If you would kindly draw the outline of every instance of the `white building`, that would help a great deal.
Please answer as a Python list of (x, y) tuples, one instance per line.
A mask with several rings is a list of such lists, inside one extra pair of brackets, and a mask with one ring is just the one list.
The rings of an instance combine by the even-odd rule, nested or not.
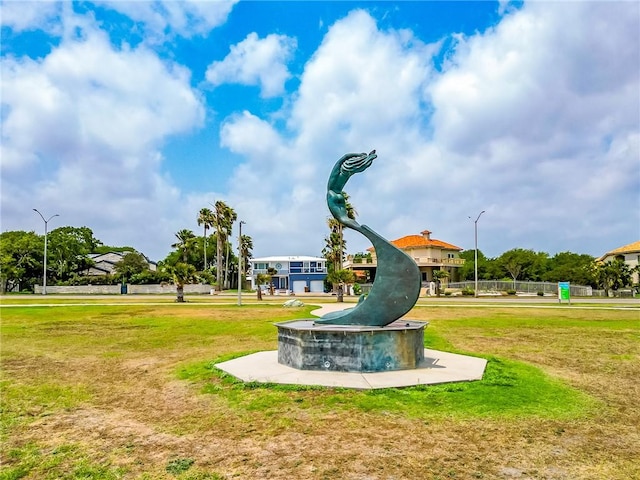
[[(615, 260), (619, 260), (628, 265), (630, 269), (633, 269), (640, 264), (640, 240), (618, 248), (604, 254), (604, 255), (597, 259), (599, 262), (606, 263)], [(640, 282), (640, 274), (635, 270), (632, 275), (632, 281), (635, 285)]]
[(296, 293), (309, 292), (320, 293), (324, 292), (324, 280), (327, 276), (326, 259), (321, 257), (299, 256), (271, 256), (251, 259), (252, 272), (251, 277), (251, 285), (253, 289), (257, 289), (257, 276), (260, 274), (267, 274), (269, 269), (272, 268), (277, 272), (272, 276), (272, 283), (275, 289), (281, 291), (292, 291)]

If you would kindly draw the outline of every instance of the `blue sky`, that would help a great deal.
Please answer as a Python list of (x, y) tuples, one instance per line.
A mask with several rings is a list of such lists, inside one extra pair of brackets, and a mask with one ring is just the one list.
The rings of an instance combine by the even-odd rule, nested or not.
[[(378, 158), (366, 172), (351, 179), (346, 188), (362, 222), (390, 239), (431, 229), (433, 237), (473, 250), (473, 221), (481, 210), (478, 247), (490, 257), (518, 247), (553, 253), (567, 251), (597, 255), (640, 239), (640, 6), (639, 2), (288, 2), (191, 2), (151, 1), (52, 2), (2, 1), (2, 25), (2, 230), (43, 230), (42, 220), (31, 210), (36, 207), (46, 215), (61, 214), (49, 226), (89, 226), (108, 245), (130, 245), (158, 261), (168, 253), (176, 232), (185, 227), (201, 233), (196, 221), (199, 209), (222, 199), (235, 209), (254, 242), (254, 255), (320, 255), (326, 230), (325, 184), (331, 167), (344, 153), (377, 150)], [(347, 233), (348, 252), (364, 251), (370, 244), (355, 232)]]

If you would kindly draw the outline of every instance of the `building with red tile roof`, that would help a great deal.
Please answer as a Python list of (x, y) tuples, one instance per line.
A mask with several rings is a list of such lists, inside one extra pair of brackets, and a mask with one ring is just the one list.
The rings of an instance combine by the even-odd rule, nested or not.
[[(464, 265), (465, 260), (460, 258), (459, 254), (462, 248), (447, 242), (431, 237), (431, 231), (425, 230), (418, 235), (408, 235), (391, 241), (391, 243), (413, 258), (421, 271), (423, 283), (434, 281), (433, 271), (444, 270), (449, 274), (448, 281), (459, 281), (458, 269)], [(369, 256), (365, 257), (349, 255), (343, 267), (352, 270), (361, 278), (367, 278), (371, 282), (375, 277), (375, 271), (377, 267), (377, 259), (375, 253), (375, 248), (368, 248)], [(443, 283), (447, 283), (446, 279)]]
[[(615, 260), (620, 260), (627, 264), (631, 269), (635, 269), (640, 263), (640, 240), (618, 248), (617, 248), (606, 253), (597, 259), (599, 262), (606, 263)], [(640, 283), (640, 274), (635, 270), (632, 275), (632, 280), (634, 284)]]
[[(431, 231), (427, 230), (423, 230), (420, 235), (410, 235), (391, 241), (395, 246), (403, 250), (426, 249), (432, 249), (440, 251), (442, 250), (461, 251), (461, 248), (441, 240), (431, 238)], [(372, 248), (368, 250), (374, 250)]]

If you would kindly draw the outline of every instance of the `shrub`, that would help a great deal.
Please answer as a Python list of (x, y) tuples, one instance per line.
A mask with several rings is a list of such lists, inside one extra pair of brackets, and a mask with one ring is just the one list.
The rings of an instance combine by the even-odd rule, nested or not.
[(168, 282), (172, 280), (171, 275), (166, 272), (162, 271), (154, 271), (146, 270), (146, 271), (133, 275), (128, 279), (128, 283), (133, 284), (141, 285), (152, 284), (160, 284), (164, 282)]
[(474, 296), (475, 292), (471, 287), (464, 287), (461, 292), (463, 296)]
[(207, 284), (212, 285), (212, 286), (216, 284), (216, 279), (213, 274), (209, 271), (201, 271), (203, 272), (198, 272), (198, 277), (201, 282)]
[(537, 295), (542, 297), (543, 295), (544, 297), (544, 293), (543, 291), (539, 291), (538, 290)]
[(514, 289), (510, 289), (506, 290), (507, 295), (516, 295), (516, 290)]

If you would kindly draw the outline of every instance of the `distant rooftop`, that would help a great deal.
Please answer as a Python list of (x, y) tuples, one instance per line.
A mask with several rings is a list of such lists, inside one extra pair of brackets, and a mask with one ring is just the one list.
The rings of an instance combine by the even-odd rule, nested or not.
[[(423, 230), (420, 235), (410, 235), (391, 241), (392, 244), (401, 249), (419, 248), (428, 247), (437, 247), (442, 249), (462, 251), (462, 248), (440, 240), (431, 238), (431, 231), (427, 230)], [(373, 247), (367, 250), (374, 251)]]
[(266, 257), (252, 258), (251, 261), (256, 262), (281, 262), (286, 261), (284, 262), (297, 261), (326, 261), (326, 259), (321, 257), (303, 256), (270, 256)]
[(609, 256), (621, 254), (640, 253), (640, 241), (637, 241), (618, 248), (608, 252), (601, 256), (599, 260), (603, 260), (605, 258)]

